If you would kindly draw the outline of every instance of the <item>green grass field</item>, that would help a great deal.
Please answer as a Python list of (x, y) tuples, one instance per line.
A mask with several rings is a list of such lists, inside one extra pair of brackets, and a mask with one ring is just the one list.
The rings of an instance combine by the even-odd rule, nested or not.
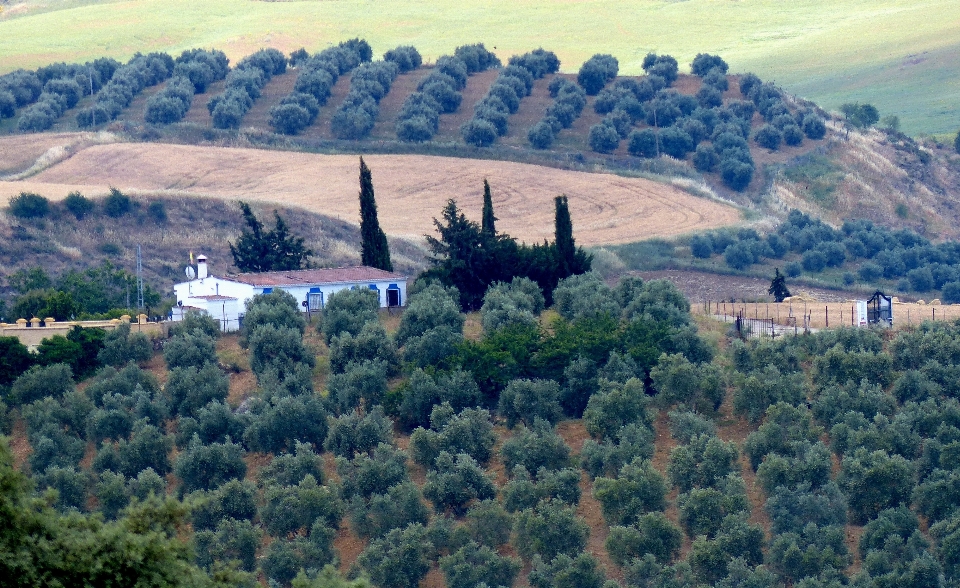
[(650, 51), (673, 54), (684, 65), (698, 52), (720, 53), (735, 71), (752, 71), (830, 109), (846, 101), (870, 101), (885, 114), (898, 114), (907, 133), (945, 134), (960, 129), (960, 3), (953, 0), (742, 0), (737, 2), (717, 0), (664, 1), (660, 0), (517, 1), (365, 0), (265, 2), (246, 0), (151, 0), (108, 2), (42, 0), (8, 7), (0, 16), (0, 71), (37, 66), (59, 60), (75, 61), (107, 55), (123, 59), (138, 51), (161, 50), (172, 52), (198, 46), (222, 48), (234, 59), (265, 45), (289, 51), (303, 46), (312, 51), (353, 36), (365, 37), (380, 52), (400, 44), (413, 44), (429, 59), (449, 52), (459, 44), (481, 41), (504, 57), (542, 46), (558, 53), (565, 71), (575, 71), (592, 53), (611, 53), (620, 60), (622, 74), (638, 74), (643, 56)]

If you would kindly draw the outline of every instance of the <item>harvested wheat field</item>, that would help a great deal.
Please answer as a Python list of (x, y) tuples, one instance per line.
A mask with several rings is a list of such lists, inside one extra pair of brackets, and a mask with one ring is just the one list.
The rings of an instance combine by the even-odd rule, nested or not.
[(13, 135), (0, 138), (0, 175), (22, 171), (30, 166), (50, 149), (58, 147), (65, 147), (76, 142), (82, 135), (78, 133), (51, 133), (47, 134)]
[[(372, 171), (378, 202), (380, 224), (388, 234), (415, 239), (434, 231), (432, 218), (439, 216), (447, 199), (454, 198), (469, 217), (479, 221), (484, 177), (491, 183), (499, 230), (529, 243), (553, 237), (554, 196), (568, 194), (577, 240), (582, 245), (616, 244), (661, 236), (670, 236), (736, 223), (741, 217), (735, 208), (692, 195), (677, 188), (643, 179), (570, 171), (507, 162), (410, 155), (370, 155), (365, 158)], [(322, 155), (249, 149), (153, 144), (112, 144), (91, 146), (23, 182), (0, 182), (0, 202), (26, 189), (54, 198), (62, 198), (72, 188), (90, 195), (106, 192), (108, 185), (138, 193), (165, 193), (232, 198), (297, 206), (352, 222), (358, 222), (358, 157), (353, 155)]]

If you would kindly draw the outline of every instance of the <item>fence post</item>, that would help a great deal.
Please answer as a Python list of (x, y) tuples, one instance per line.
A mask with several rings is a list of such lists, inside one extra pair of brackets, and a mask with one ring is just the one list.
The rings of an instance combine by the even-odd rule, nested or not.
[(829, 328), (829, 307), (825, 305), (825, 324), (826, 328)]

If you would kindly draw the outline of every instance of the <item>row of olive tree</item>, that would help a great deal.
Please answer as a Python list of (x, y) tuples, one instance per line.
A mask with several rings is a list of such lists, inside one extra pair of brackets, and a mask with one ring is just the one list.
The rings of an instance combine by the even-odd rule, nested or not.
[(473, 117), (461, 126), (460, 132), (465, 142), (476, 147), (485, 147), (493, 144), (497, 138), (507, 133), (509, 116), (517, 111), (521, 100), (531, 93), (534, 81), (559, 70), (560, 61), (553, 52), (538, 49), (523, 55), (511, 57), (507, 67), (503, 68), (483, 99), (475, 105)]
[(219, 129), (238, 129), (243, 117), (261, 95), (263, 88), (273, 77), (286, 71), (287, 59), (280, 51), (271, 48), (260, 50), (244, 58), (226, 76), (226, 88), (224, 92), (215, 96), (208, 101), (207, 108), (212, 118), (213, 126)]
[(399, 114), (396, 128), (397, 136), (401, 141), (420, 142), (429, 140), (438, 132), (440, 115), (456, 112), (459, 108), (462, 101), (461, 91), (465, 87), (467, 76), (501, 65), (499, 59), (481, 44), (457, 46), (453, 56), (445, 55), (437, 60), (434, 70), (419, 83), (417, 90), (406, 99)]
[(168, 124), (182, 120), (192, 104), (194, 94), (203, 94), (210, 84), (224, 79), (228, 72), (228, 60), (222, 51), (210, 51), (199, 49), (185, 51), (176, 59), (172, 78), (163, 90), (148, 99), (144, 116), (147, 123)]
[(144, 89), (158, 84), (171, 76), (175, 67), (174, 59), (165, 53), (152, 53), (145, 55), (137, 54), (127, 64), (117, 67), (109, 80), (96, 94), (94, 104), (79, 111), (76, 116), (77, 125), (82, 128), (90, 128), (105, 124), (117, 118)]
[(581, 87), (557, 75), (551, 82), (548, 88), (554, 103), (547, 108), (542, 119), (529, 130), (528, 139), (531, 145), (538, 149), (547, 149), (551, 146), (557, 135), (563, 128), (569, 128), (580, 115), (586, 104), (586, 93)]
[(290, 64), (299, 70), (293, 91), (282, 99), (279, 104), (271, 108), (269, 124), (278, 132), (294, 136), (313, 123), (321, 107), (325, 105), (338, 78), (371, 59), (372, 50), (366, 41), (353, 39), (326, 49), (311, 57), (304, 49), (291, 53)]

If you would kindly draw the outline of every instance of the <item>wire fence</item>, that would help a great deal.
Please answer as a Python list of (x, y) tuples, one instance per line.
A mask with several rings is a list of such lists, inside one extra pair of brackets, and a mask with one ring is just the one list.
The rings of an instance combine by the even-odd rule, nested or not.
[[(857, 326), (857, 310), (855, 302), (805, 302), (761, 303), (707, 301), (693, 305), (692, 312), (714, 316), (724, 321), (733, 323), (739, 315), (743, 321), (772, 321), (772, 324), (794, 329), (798, 332), (811, 329), (834, 328), (844, 326)], [(893, 303), (893, 326), (916, 325), (926, 321), (952, 321), (960, 319), (960, 305), (946, 305), (907, 303)]]

